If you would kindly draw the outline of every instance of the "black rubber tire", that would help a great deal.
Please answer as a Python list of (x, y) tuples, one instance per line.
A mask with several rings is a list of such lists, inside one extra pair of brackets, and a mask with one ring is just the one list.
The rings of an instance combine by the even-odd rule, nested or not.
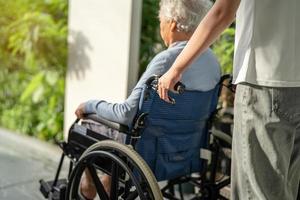
[[(112, 151), (120, 152), (125, 155), (132, 160), (139, 169), (140, 173), (141, 171), (146, 180), (143, 180), (147, 183), (150, 188), (149, 190), (150, 190), (154, 199), (152, 200), (163, 200), (163, 197), (156, 179), (148, 165), (146, 163), (141, 157), (134, 149), (129, 146), (122, 144), (112, 140), (105, 140), (96, 143), (85, 150), (78, 161), (79, 162), (84, 159), (89, 153), (97, 151), (114, 150)], [(67, 194), (69, 194), (67, 198), (67, 199), (72, 200), (72, 197), (73, 183), (69, 182), (69, 186)]]

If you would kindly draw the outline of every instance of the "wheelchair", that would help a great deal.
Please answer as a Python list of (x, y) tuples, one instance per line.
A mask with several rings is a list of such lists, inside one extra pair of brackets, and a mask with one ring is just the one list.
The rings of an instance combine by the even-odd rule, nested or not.
[[(148, 79), (144, 87), (140, 101), (138, 112), (131, 127), (106, 120), (94, 114), (88, 115), (87, 118), (105, 125), (127, 135), (126, 144), (122, 144), (81, 125), (78, 118), (69, 129), (68, 139), (58, 143), (63, 152), (54, 179), (50, 181), (40, 180), (40, 191), (46, 199), (57, 200), (76, 200), (85, 199), (80, 193), (80, 182), (85, 170), (89, 171), (97, 191), (98, 199), (105, 200), (116, 200), (120, 199), (127, 200), (135, 199), (148, 200), (160, 200), (164, 199), (177, 200), (184, 199), (183, 186), (187, 184), (195, 189), (193, 194), (189, 195), (191, 200), (230, 199), (220, 192), (221, 190), (230, 184), (230, 153), (223, 150), (231, 151), (231, 135), (216, 129), (214, 125), (218, 119), (218, 98), (225, 79), (230, 79), (230, 75), (224, 75), (217, 86), (208, 92), (191, 91), (185, 90), (183, 86), (179, 85), (178, 93), (169, 94), (174, 104), (166, 103), (159, 98), (156, 91), (158, 77), (154, 76)], [(111, 176), (110, 191), (108, 195), (100, 179), (102, 173)], [(67, 178), (60, 178), (63, 164), (65, 157), (70, 158)], [(161, 188), (157, 181), (166, 181), (165, 185)]]

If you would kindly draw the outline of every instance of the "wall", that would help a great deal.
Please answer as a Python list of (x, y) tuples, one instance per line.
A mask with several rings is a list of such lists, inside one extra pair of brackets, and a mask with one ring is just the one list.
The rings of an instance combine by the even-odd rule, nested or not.
[(74, 111), (80, 103), (92, 99), (104, 99), (113, 102), (121, 102), (126, 98), (137, 81), (138, 69), (138, 61), (142, 0), (87, 0), (83, 1), (77, 0), (70, 0), (69, 9), (69, 48), (68, 69), (66, 81), (65, 116), (64, 133), (66, 134), (71, 124), (75, 119)]

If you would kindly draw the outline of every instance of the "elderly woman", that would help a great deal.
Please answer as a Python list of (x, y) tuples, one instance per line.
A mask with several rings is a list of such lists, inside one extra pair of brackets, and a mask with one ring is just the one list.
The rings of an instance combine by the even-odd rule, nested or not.
[[(130, 126), (137, 112), (139, 101), (143, 86), (147, 79), (154, 74), (158, 75), (162, 75), (168, 70), (185, 46), (197, 26), (211, 6), (210, 0), (161, 0), (160, 5), (159, 17), (160, 23), (160, 34), (165, 44), (168, 48), (155, 56), (149, 64), (147, 68), (130, 95), (123, 103), (110, 103), (103, 100), (91, 100), (81, 104), (77, 109), (75, 113), (80, 119), (85, 114), (94, 113), (109, 120)], [(220, 68), (216, 58), (210, 49), (209, 49), (194, 61), (183, 75), (182, 80), (188, 90), (207, 91), (213, 89), (219, 81), (220, 75)], [(89, 199), (93, 199), (96, 194), (91, 178), (87, 172), (81, 183), (81, 191), (84, 196)], [(120, 142), (124, 142), (124, 136), (98, 124), (92, 124), (90, 123), (86, 125), (97, 131), (107, 135)], [(107, 192), (109, 191), (109, 186), (110, 178), (104, 175), (101, 180)]]

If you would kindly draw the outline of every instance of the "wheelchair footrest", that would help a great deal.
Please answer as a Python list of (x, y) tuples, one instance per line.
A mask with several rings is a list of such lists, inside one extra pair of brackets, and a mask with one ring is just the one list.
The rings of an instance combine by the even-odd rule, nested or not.
[(48, 181), (40, 180), (40, 190), (43, 195), (46, 199), (55, 200), (63, 200), (65, 199), (65, 195), (67, 184), (67, 180), (65, 179), (59, 179), (56, 184), (57, 185), (53, 185), (54, 181)]

